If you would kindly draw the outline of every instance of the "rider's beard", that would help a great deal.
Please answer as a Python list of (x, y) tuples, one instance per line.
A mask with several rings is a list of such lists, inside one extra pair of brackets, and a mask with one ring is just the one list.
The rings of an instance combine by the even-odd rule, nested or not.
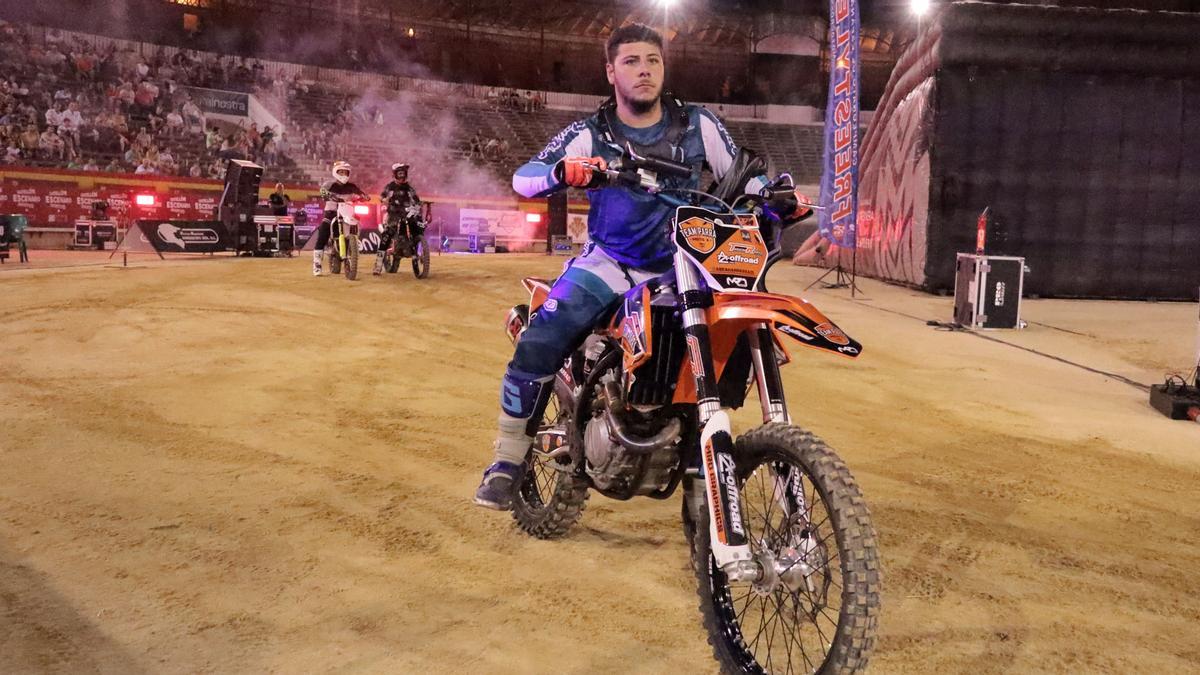
[(635, 113), (639, 115), (643, 115), (652, 111), (658, 102), (658, 98), (655, 97), (644, 100), (634, 98), (630, 98), (628, 102), (630, 109)]

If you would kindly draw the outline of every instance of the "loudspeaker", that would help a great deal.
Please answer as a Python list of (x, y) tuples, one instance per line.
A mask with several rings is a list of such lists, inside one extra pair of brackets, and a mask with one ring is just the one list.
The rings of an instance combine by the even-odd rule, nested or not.
[(547, 198), (548, 204), (548, 235), (566, 235), (567, 231), (567, 220), (568, 206), (567, 191), (563, 190), (552, 195)]
[(258, 196), (263, 167), (245, 160), (228, 160), (226, 167), (225, 184), (218, 210), (219, 219), (234, 242), (237, 250), (243, 250), (243, 243), (249, 241), (255, 234), (252, 218), (259, 200)]
[(547, 197), (548, 207), (547, 238), (547, 252), (553, 252), (553, 242), (555, 236), (565, 236), (567, 232), (567, 219), (568, 209), (567, 190), (562, 190)]
[(252, 210), (257, 204), (259, 200), (259, 189), (263, 171), (263, 167), (245, 160), (228, 160), (226, 168), (225, 184), (220, 204), (224, 206), (238, 206)]

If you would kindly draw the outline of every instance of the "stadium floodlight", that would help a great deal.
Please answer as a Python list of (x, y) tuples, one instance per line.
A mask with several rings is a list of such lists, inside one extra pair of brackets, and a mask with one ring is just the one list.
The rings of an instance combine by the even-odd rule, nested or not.
[(918, 16), (921, 16), (927, 13), (930, 8), (931, 3), (930, 0), (911, 0), (911, 11)]
[(676, 4), (677, 0), (657, 0), (658, 4), (665, 8), (669, 9), (671, 7)]

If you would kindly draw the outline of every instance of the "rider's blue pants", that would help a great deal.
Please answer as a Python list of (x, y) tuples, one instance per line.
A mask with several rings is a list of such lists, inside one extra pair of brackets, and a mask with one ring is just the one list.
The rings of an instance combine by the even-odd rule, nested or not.
[(626, 292), (636, 285), (662, 273), (622, 266), (605, 253), (599, 246), (589, 243), (580, 256), (569, 262), (563, 274), (554, 282), (546, 302), (531, 316), (529, 324), (518, 343), (504, 376), (501, 393), (501, 410), (513, 417), (526, 419), (538, 412), (537, 408), (544, 403), (543, 387), (562, 366), (566, 358), (581, 345), (601, 317), (610, 311)]

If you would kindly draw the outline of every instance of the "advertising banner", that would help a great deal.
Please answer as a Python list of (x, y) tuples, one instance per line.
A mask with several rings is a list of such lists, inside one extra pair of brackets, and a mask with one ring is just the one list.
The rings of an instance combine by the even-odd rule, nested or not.
[(234, 242), (219, 221), (158, 220), (150, 219), (141, 219), (136, 222), (137, 228), (154, 249), (160, 253), (212, 253), (233, 250)]
[(203, 113), (241, 117), (248, 117), (250, 113), (249, 94), (188, 86), (179, 87), (190, 96), (192, 100)]
[(842, 247), (852, 248), (856, 247), (856, 228), (859, 146), (860, 19), (857, 0), (830, 0), (830, 85), (825, 119), (823, 161), (819, 201), (824, 210), (819, 211), (818, 229), (822, 237)]

